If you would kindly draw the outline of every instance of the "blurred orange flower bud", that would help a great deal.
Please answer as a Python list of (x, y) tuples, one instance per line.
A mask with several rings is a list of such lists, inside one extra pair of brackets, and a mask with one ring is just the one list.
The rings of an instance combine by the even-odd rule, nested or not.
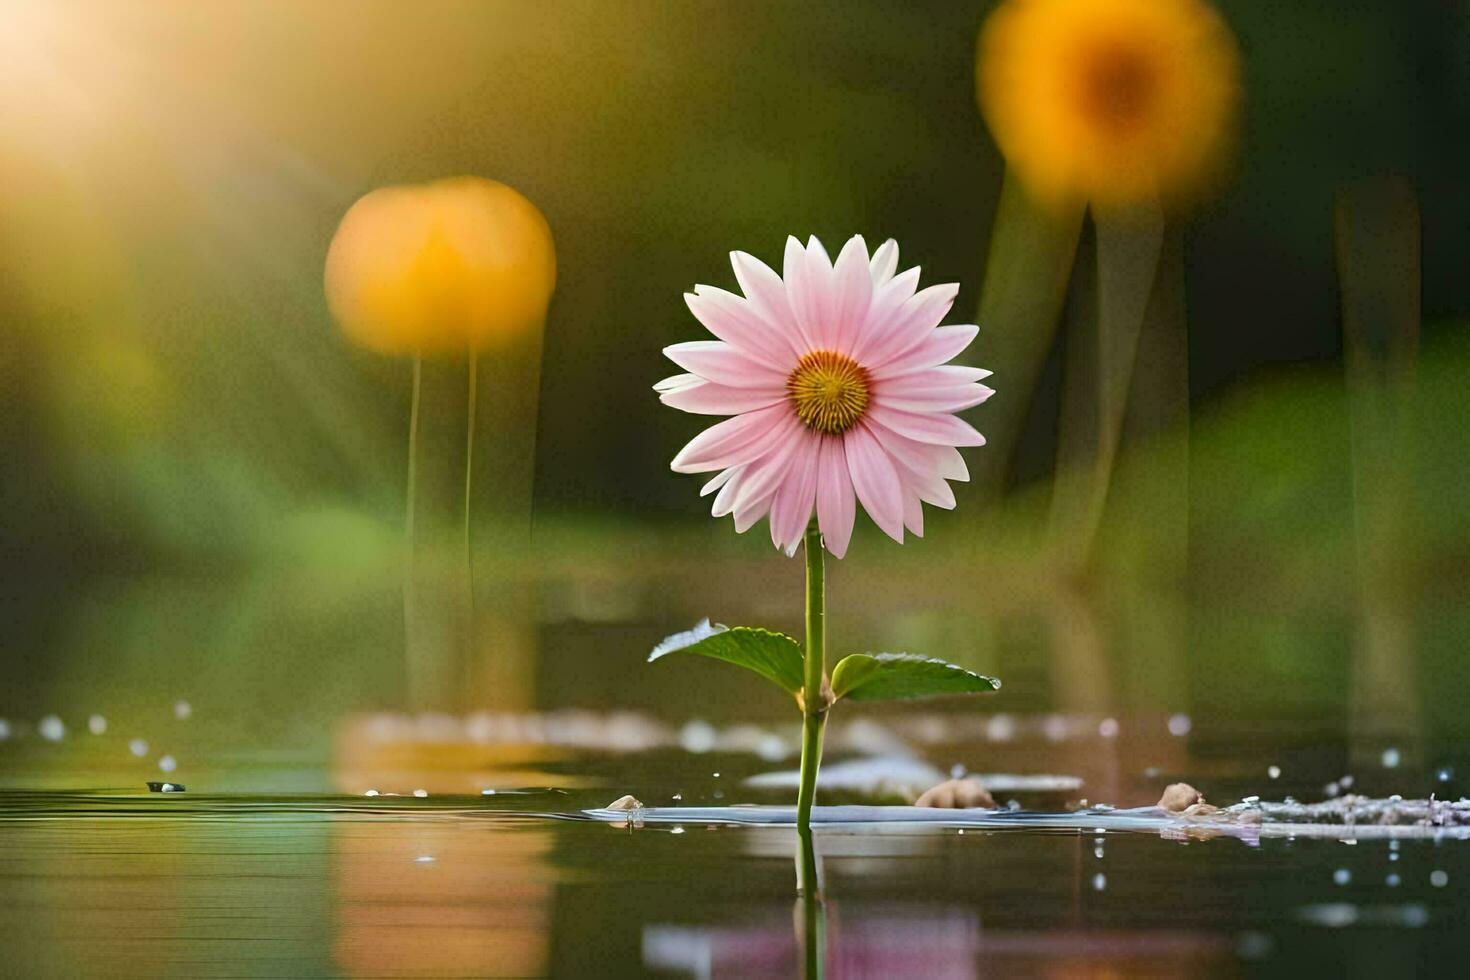
[(1203, 0), (1006, 0), (987, 20), (980, 36), (977, 69), (979, 103), (1003, 155), (1030, 189), (1046, 201), (1083, 199), (1103, 205), (1122, 205), (1148, 199), (1172, 201), (1195, 196), (1216, 184), (1230, 162), (1239, 100), (1238, 56), (1233, 36), (1219, 15)]
[(492, 348), (543, 321), (555, 283), (556, 267), (552, 233), (543, 215), (529, 200), (503, 183), (472, 177), (458, 177), (421, 185), (387, 187), (368, 193), (347, 211), (331, 243), (326, 260), (325, 285), (330, 309), (346, 334), (356, 342), (383, 353), (451, 353)]

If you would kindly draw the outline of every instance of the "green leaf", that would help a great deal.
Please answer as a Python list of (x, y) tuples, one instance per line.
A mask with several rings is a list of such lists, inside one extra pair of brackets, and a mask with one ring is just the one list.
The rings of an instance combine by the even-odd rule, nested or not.
[(882, 653), (877, 655), (853, 654), (838, 661), (832, 676), (833, 693), (838, 698), (846, 696), (858, 701), (902, 699), (954, 694), (983, 693), (999, 690), (1000, 680), (983, 676), (942, 660), (907, 654)]
[(649, 654), (648, 663), (672, 653), (680, 652), (697, 654), (728, 662), (752, 670), (793, 694), (801, 690), (803, 683), (803, 653), (799, 644), (789, 636), (757, 628), (742, 627), (730, 628), (704, 619), (691, 630), (668, 637)]

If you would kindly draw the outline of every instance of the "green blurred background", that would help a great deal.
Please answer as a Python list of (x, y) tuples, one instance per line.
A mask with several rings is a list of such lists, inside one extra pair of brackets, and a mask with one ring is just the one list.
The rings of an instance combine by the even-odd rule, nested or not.
[[(55, 711), (75, 727), (93, 710), (143, 726), (185, 695), (232, 738), (319, 740), (337, 715), (407, 705), (400, 592), (408, 363), (354, 350), (333, 327), (321, 290), (322, 261), (338, 219), (356, 198), (376, 186), (469, 172), (507, 182), (540, 206), (555, 232), (560, 269), (541, 364), (487, 364), (482, 387), (482, 613), (467, 653), (441, 609), (441, 674), (424, 702), (444, 707), (624, 706), (684, 717), (697, 671), (638, 669), (650, 642), (704, 614), (797, 629), (799, 568), (770, 549), (763, 526), (739, 539), (666, 464), (705, 421), (660, 407), (649, 386), (673, 371), (659, 348), (700, 334), (680, 295), (697, 281), (731, 287), (727, 253), (738, 247), (775, 263), (786, 234), (893, 239), (926, 280), (962, 283), (952, 323), (974, 317), (1005, 168), (974, 105), (975, 40), (986, 4), (212, 2), (88, 3), (0, 1), (0, 550), (0, 715), (27, 720)], [(1470, 446), (1462, 380), (1470, 366), (1470, 135), (1470, 14), (1461, 2), (1221, 2), (1243, 52), (1244, 129), (1235, 175), (1222, 195), (1171, 227), (1183, 265), (1189, 404), (1130, 421), (1097, 556), (1082, 585), (1056, 575), (1045, 530), (1058, 437), (1066, 330), (1033, 391), (994, 378), (998, 396), (1029, 407), (1003, 492), (966, 491), (955, 513), (931, 515), (928, 538), (897, 547), (865, 526), (833, 577), (834, 642), (850, 646), (903, 642), (1004, 676), (999, 710), (1155, 713), (1286, 721), (1382, 739), (1470, 737), (1458, 694), (1470, 680)], [(1392, 387), (1392, 435), (1355, 444), (1354, 406), (1376, 403), (1374, 382), (1350, 371), (1333, 211), (1342, 190), (1388, 175), (1417, 198), (1420, 296), (1408, 387)], [(464, 366), (437, 362), (426, 369), (423, 506), (426, 591), (453, 591), (452, 552), (463, 429)], [(700, 711), (776, 716), (757, 681), (723, 680)], [(969, 362), (990, 365), (1017, 339), (984, 320)], [(535, 487), (531, 550), (492, 529), (516, 526)], [(1176, 509), (1185, 486), (1183, 523), (1155, 522), (1157, 495)]]

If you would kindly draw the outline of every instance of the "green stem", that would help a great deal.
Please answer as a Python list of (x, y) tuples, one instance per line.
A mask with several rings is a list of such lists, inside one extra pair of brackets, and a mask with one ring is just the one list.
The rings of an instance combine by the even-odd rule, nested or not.
[(806, 642), (803, 694), (803, 729), (800, 785), (797, 808), (797, 824), (800, 829), (809, 829), (811, 809), (815, 798), (817, 776), (821, 758), (823, 732), (828, 703), (824, 692), (825, 672), (825, 605), (824, 550), (818, 525), (814, 520), (807, 530), (804, 543), (806, 559)]
[(416, 352), (413, 359), (412, 387), (408, 439), (407, 481), (405, 511), (405, 574), (403, 590), (404, 600), (405, 667), (407, 686), (412, 699), (416, 683), (413, 650), (413, 632), (415, 616), (415, 584), (414, 579), (417, 448), (422, 382), (422, 355)]
[(804, 980), (819, 980), (823, 977), (826, 957), (826, 917), (821, 888), (820, 873), (816, 860), (813, 837), (810, 828), (798, 828), (801, 850), (798, 866), (798, 889), (802, 915), (802, 933), (799, 937), (804, 955)]

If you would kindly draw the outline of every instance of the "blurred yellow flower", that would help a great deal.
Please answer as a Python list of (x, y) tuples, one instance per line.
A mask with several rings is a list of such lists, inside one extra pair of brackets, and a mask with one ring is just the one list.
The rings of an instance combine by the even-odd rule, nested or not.
[(979, 102), (1002, 153), (1031, 191), (1049, 201), (1085, 199), (1104, 206), (1192, 196), (1213, 184), (1229, 160), (1239, 98), (1238, 61), (1233, 35), (1218, 14), (1201, 0), (1006, 0), (988, 19), (980, 35), (977, 74)]
[(493, 347), (543, 320), (556, 279), (555, 252), (550, 228), (539, 210), (516, 190), (495, 181), (461, 176), (422, 185), (386, 187), (359, 198), (344, 217), (331, 244), (326, 261), (325, 282), (329, 307), (347, 335), (365, 346), (386, 353), (459, 353)]

